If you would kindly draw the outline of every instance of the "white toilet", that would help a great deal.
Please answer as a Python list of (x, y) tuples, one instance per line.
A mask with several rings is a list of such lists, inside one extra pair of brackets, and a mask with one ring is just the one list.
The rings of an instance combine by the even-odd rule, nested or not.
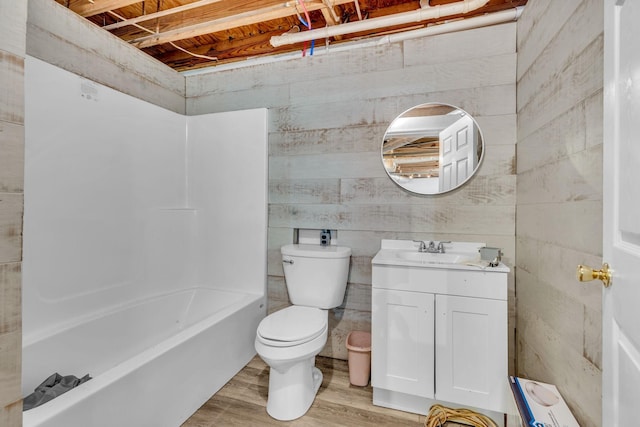
[(327, 340), (328, 330), (328, 309), (335, 308), (342, 303), (346, 289), (351, 249), (343, 246), (326, 246), (302, 244), (289, 244), (281, 248), (285, 278), (290, 300), (294, 305), (275, 312), (263, 319), (258, 326), (255, 344), (256, 351), (270, 367), (267, 411), (271, 417), (280, 420), (293, 420), (305, 414), (311, 405), (322, 382), (322, 373), (315, 365), (315, 357), (323, 348)]

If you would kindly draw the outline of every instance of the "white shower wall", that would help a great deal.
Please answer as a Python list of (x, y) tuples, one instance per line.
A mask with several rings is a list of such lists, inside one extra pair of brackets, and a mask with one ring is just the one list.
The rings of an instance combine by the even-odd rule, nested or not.
[(267, 195), (267, 109), (262, 109), (247, 110), (187, 117), (188, 140), (188, 205), (198, 210), (198, 234), (196, 251), (198, 282), (208, 283), (212, 278), (224, 288), (232, 283), (234, 290), (253, 293), (262, 292), (264, 288), (256, 288), (257, 283), (264, 284), (266, 279)]
[[(23, 292), (23, 335), (26, 342), (84, 317), (90, 317), (110, 308), (155, 295), (199, 285), (228, 289), (238, 283), (242, 291), (264, 293), (266, 271), (266, 109), (214, 114), (188, 118), (100, 85), (28, 56), (25, 65), (26, 133)], [(253, 248), (243, 254), (244, 276), (241, 281), (230, 281), (238, 264), (232, 254), (250, 240)], [(248, 173), (237, 176), (239, 164), (248, 167)]]

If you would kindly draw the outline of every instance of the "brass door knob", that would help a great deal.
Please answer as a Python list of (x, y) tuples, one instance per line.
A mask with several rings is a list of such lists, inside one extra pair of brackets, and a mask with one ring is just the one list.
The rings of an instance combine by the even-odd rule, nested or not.
[(578, 265), (577, 269), (576, 274), (577, 279), (581, 282), (585, 282), (590, 281), (597, 279), (601, 280), (605, 287), (609, 287), (612, 282), (612, 278), (611, 271), (608, 264), (605, 262), (600, 270), (595, 270), (587, 266), (582, 265)]

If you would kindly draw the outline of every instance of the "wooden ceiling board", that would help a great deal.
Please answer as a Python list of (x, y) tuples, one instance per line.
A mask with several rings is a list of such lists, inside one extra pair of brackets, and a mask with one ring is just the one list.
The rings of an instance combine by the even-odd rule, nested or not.
[[(217, 65), (258, 56), (270, 55), (303, 50), (303, 44), (281, 46), (275, 49), (270, 43), (271, 37), (280, 35), (297, 26), (302, 31), (306, 30), (296, 15), (296, 7), (302, 19), (307, 19), (299, 0), (284, 2), (280, 0), (147, 0), (143, 1), (123, 0), (53, 0), (79, 14), (100, 27), (106, 27), (121, 22), (121, 18), (137, 20), (133, 26), (130, 22), (118, 28), (110, 28), (109, 32), (130, 43), (169, 66), (179, 71)], [(312, 28), (320, 28), (358, 20), (358, 9), (364, 20), (420, 9), (420, 0), (359, 0), (357, 4), (352, 0), (303, 0), (309, 14)], [(401, 31), (407, 31), (431, 24), (436, 20), (431, 20), (333, 37), (328, 42), (334, 44)], [(528, 0), (489, 0), (485, 6), (468, 14), (443, 18), (447, 20), (481, 15), (525, 5)], [(429, 6), (436, 6), (454, 3), (461, 0), (429, 0)], [(195, 57), (198, 55), (217, 58), (217, 60)], [(315, 45), (324, 45), (326, 40), (317, 40)]]

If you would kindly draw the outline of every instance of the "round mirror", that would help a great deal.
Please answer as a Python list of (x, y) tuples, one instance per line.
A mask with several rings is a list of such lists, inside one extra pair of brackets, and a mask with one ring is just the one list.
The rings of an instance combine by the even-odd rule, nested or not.
[(473, 117), (463, 110), (455, 106), (437, 103), (426, 103), (412, 108), (402, 113), (389, 125), (384, 136), (381, 153), (385, 169), (390, 178), (401, 187), (408, 191), (419, 194), (438, 194), (447, 192), (459, 187), (469, 180), (479, 167), (483, 156), (483, 138), (479, 127)]

